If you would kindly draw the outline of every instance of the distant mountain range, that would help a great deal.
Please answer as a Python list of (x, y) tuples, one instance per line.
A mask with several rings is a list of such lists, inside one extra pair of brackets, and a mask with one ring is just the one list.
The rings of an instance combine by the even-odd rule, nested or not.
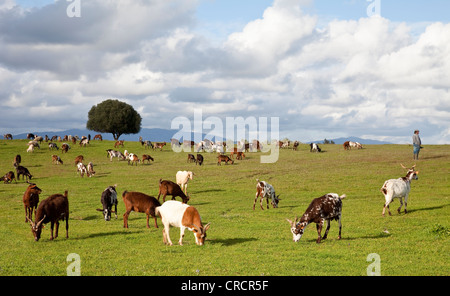
[[(127, 141), (138, 141), (140, 136), (142, 136), (143, 140), (147, 140), (161, 142), (165, 141), (169, 142), (175, 135), (182, 140), (184, 138), (189, 138), (189, 133), (181, 133), (177, 130), (154, 128), (141, 128), (141, 131), (137, 134), (122, 135), (119, 139)], [(43, 137), (47, 134), (51, 139), (54, 135), (63, 137), (66, 135), (88, 136), (90, 134), (92, 139), (97, 132), (84, 129), (70, 129), (63, 131), (56, 132), (54, 131), (32, 132), (33, 133)], [(352, 141), (367, 145), (380, 144), (392, 144), (388, 142), (354, 137), (344, 137), (346, 138), (327, 139), (328, 141), (332, 141), (336, 144), (342, 144), (346, 141)], [(204, 139), (207, 135), (191, 132), (190, 139), (197, 142), (197, 139)], [(104, 140), (114, 140), (114, 139), (111, 133), (101, 133)], [(27, 133), (23, 133), (21, 134), (13, 135), (13, 139), (26, 139)], [(312, 142), (320, 144), (325, 140), (318, 140)], [(212, 140), (216, 140), (223, 141), (222, 137), (217, 139), (213, 138)]]
[[(327, 139), (328, 141), (332, 141), (336, 144), (342, 144), (347, 141), (360, 142), (363, 146), (364, 144), (369, 145), (375, 145), (388, 144), (392, 144), (392, 143), (384, 141), (381, 141), (369, 139), (365, 139), (357, 137), (340, 137), (342, 138), (331, 139)], [(324, 142), (324, 140), (319, 140), (317, 141), (313, 141), (313, 143), (315, 143), (319, 144)]]

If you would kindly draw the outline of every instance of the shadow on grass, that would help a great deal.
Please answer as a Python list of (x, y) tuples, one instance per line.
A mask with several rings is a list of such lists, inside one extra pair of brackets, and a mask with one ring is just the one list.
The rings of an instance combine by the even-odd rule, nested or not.
[(207, 241), (213, 244), (221, 244), (224, 246), (230, 246), (243, 243), (258, 240), (255, 238), (232, 238), (228, 239), (212, 239)]

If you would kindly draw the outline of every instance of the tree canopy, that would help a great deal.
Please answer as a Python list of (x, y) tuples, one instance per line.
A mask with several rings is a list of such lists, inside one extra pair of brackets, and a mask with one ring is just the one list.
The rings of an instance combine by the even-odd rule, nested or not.
[(88, 114), (88, 120), (86, 125), (87, 129), (102, 133), (112, 133), (115, 140), (118, 140), (122, 134), (135, 134), (139, 132), (141, 128), (141, 121), (142, 119), (138, 112), (130, 105), (117, 100), (108, 99), (92, 107)]

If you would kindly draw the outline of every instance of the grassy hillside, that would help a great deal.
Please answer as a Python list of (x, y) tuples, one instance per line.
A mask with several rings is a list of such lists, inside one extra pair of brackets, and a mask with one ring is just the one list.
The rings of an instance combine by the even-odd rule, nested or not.
[[(366, 275), (367, 257), (370, 253), (380, 254), (382, 275), (449, 275), (450, 146), (426, 146), (417, 165), (419, 180), (413, 182), (408, 205), (409, 214), (397, 214), (398, 199), (391, 204), (392, 216), (381, 217), (384, 198), (379, 190), (385, 180), (403, 176), (407, 173), (399, 165), (412, 166), (412, 147), (405, 145), (370, 145), (361, 150), (344, 151), (341, 145), (325, 145), (323, 154), (310, 153), (308, 145), (301, 145), (299, 151), (281, 150), (278, 162), (271, 164), (260, 164), (260, 153), (247, 153), (247, 158), (232, 165), (216, 166), (216, 154), (204, 153), (205, 165), (200, 167), (186, 161), (186, 153), (174, 153), (167, 145), (163, 151), (146, 151), (136, 142), (125, 142), (125, 149), (141, 156), (144, 152), (155, 157), (154, 163), (135, 166), (107, 158), (105, 150), (113, 147), (112, 141), (94, 142), (86, 149), (74, 145), (67, 155), (57, 151), (49, 151), (45, 144), (33, 153), (26, 153), (26, 140), (0, 141), (0, 175), (13, 170), (12, 161), (16, 154), (22, 154), (22, 165), (28, 168), (33, 176), (33, 181), (43, 190), (40, 199), (68, 190), (70, 207), (69, 239), (65, 239), (65, 228), (61, 227), (58, 239), (50, 241), (50, 224), (43, 230), (41, 240), (35, 243), (29, 225), (25, 221), (22, 197), (27, 185), (22, 179), (15, 184), (0, 184), (0, 275), (66, 275), (66, 256), (71, 253), (80, 254), (82, 275), (346, 275)], [(211, 222), (206, 244), (198, 247), (191, 232), (185, 231), (184, 246), (165, 246), (162, 240), (162, 224), (158, 218), (159, 228), (146, 229), (145, 214), (133, 212), (130, 216), (128, 230), (123, 228), (124, 207), (121, 197), (123, 190), (140, 191), (157, 197), (159, 178), (174, 180), (177, 170), (192, 170), (196, 175), (187, 188), (191, 196), (190, 205), (197, 207), (205, 224)], [(286, 218), (292, 219), (303, 214), (311, 200), (328, 192), (345, 193), (348, 197), (343, 201), (342, 240), (337, 240), (338, 231), (337, 222), (332, 222), (328, 239), (319, 244), (315, 243), (317, 233), (314, 225), (309, 226), (299, 243), (293, 243)], [(252, 210), (257, 178), (272, 183), (281, 199), (279, 209)], [(119, 199), (119, 218), (105, 223), (99, 211), (101, 193), (108, 186), (116, 183)], [(80, 178), (73, 163), (75, 157), (80, 154), (94, 163), (96, 174), (93, 178)], [(65, 165), (51, 164), (51, 154), (59, 154)], [(179, 229), (171, 228), (171, 238), (174, 243), (179, 240)]]

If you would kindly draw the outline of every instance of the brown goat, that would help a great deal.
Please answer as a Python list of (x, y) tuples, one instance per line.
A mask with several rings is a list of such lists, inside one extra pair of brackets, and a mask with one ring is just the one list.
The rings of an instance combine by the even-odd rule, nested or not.
[(185, 195), (185, 194), (182, 190), (179, 185), (173, 182), (168, 180), (164, 180), (160, 179), (159, 182), (159, 188), (158, 201), (162, 193), (163, 197), (163, 202), (165, 202), (166, 195), (171, 195), (173, 201), (178, 196), (182, 198), (182, 202), (186, 204), (189, 201), (190, 197)]
[(75, 163), (74, 161), (76, 167), (78, 163), (83, 162), (84, 158), (83, 155), (80, 155), (75, 158)]
[(3, 180), (5, 184), (10, 183), (12, 183), (12, 180), (14, 180), (16, 184), (17, 182), (17, 181), (15, 177), (15, 175), (13, 171), (10, 171), (2, 177), (2, 181)]
[(25, 222), (32, 219), (33, 210), (34, 210), (34, 214), (36, 218), (36, 211), (39, 201), (39, 195), (42, 191), (41, 189), (36, 186), (36, 184), (30, 183), (30, 184), (27, 188), (23, 196), (23, 202), (25, 210)]
[(230, 162), (232, 163), (230, 164), (234, 164), (234, 161), (229, 157), (225, 155), (218, 155), (218, 161), (217, 165), (221, 165), (221, 162), (225, 162), (227, 165), (229, 161)]
[(150, 228), (149, 223), (149, 216), (151, 215), (154, 219), (155, 224), (155, 228), (158, 228), (155, 212), (155, 208), (161, 205), (159, 201), (155, 198), (139, 192), (132, 192), (124, 191), (122, 195), (126, 210), (123, 216), (124, 220), (124, 228), (128, 228), (128, 217), (131, 211), (139, 212), (142, 213), (146, 213), (147, 217), (147, 228)]
[[(58, 237), (59, 221), (62, 220), (66, 220), (66, 238), (68, 238), (68, 232), (69, 224), (68, 226), (69, 212), (68, 193), (69, 192), (65, 191), (64, 195), (58, 194), (51, 195), (40, 203), (35, 216), (35, 222), (27, 218), (30, 223), (32, 232), (36, 242), (40, 239), (42, 229), (44, 224), (51, 222), (51, 234), (50, 241)], [(55, 222), (56, 224), (56, 229), (55, 236), (53, 236), (53, 231)]]

